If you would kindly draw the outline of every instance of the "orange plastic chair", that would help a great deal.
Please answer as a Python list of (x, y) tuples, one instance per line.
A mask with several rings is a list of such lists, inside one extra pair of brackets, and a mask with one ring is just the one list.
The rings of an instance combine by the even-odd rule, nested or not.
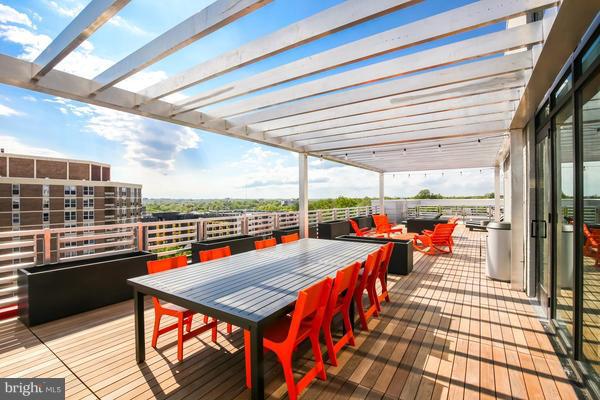
[[(263, 339), (265, 351), (270, 350), (276, 354), (282, 366), (288, 390), (289, 400), (296, 400), (300, 394), (316, 376), (324, 381), (326, 377), (325, 368), (320, 347), (319, 336), (332, 284), (331, 277), (326, 279), (306, 289), (299, 292), (294, 311), (291, 316), (286, 316), (276, 322), (265, 330)], [(296, 383), (294, 378), (292, 362), (292, 356), (295, 349), (306, 339), (310, 340), (315, 360), (315, 366), (311, 369)], [(250, 331), (244, 330), (246, 369), (246, 387), (251, 388), (251, 366)]]
[[(337, 354), (347, 343), (354, 347), (355, 343), (350, 317), (349, 311), (353, 295), (353, 290), (356, 286), (361, 265), (359, 261), (348, 266), (341, 270), (337, 271), (329, 299), (323, 322), (323, 331), (328, 353), (328, 357), (331, 365), (337, 366)], [(341, 314), (343, 319), (344, 328), (346, 333), (335, 343), (334, 343), (331, 331), (332, 320), (337, 314)]]
[(458, 216), (454, 216), (450, 218), (447, 223), (450, 224), (457, 224), (460, 218)]
[[(161, 303), (158, 298), (153, 296), (152, 298), (155, 314), (155, 318), (152, 342), (152, 347), (156, 349), (158, 336), (175, 329), (178, 329), (177, 357), (179, 361), (183, 361), (183, 342), (207, 330), (212, 329), (212, 341), (216, 343), (217, 337), (217, 322), (214, 318), (208, 324), (208, 317), (205, 316), (204, 325), (192, 331), (191, 328), (194, 312), (173, 304), (167, 303)], [(152, 274), (177, 268), (183, 267), (187, 265), (187, 256), (183, 255), (177, 257), (147, 262), (147, 269), (149, 274)], [(165, 315), (177, 318), (177, 322), (166, 327), (160, 328), (161, 317)], [(186, 333), (183, 332), (184, 323), (186, 327)]]
[(392, 224), (389, 222), (388, 217), (384, 214), (376, 214), (372, 216), (374, 223), (376, 227), (376, 233), (381, 234), (385, 234), (389, 237), (390, 233), (402, 233), (404, 229), (400, 228), (392, 228)]
[[(201, 262), (205, 262), (214, 260), (226, 257), (231, 256), (231, 251), (229, 246), (222, 247), (208, 250), (204, 250), (199, 252), (199, 257)], [(227, 333), (232, 333), (232, 325), (228, 323), (227, 326)], [(208, 316), (204, 316), (204, 322), (206, 323), (208, 320)]]
[(352, 219), (349, 219), (349, 222), (353, 230), (358, 237), (362, 237), (370, 233), (372, 230), (368, 228), (360, 228), (357, 222)]
[[(379, 264), (379, 260), (381, 256), (381, 249), (368, 255), (368, 256), (363, 269), (359, 276), (356, 288), (354, 292), (354, 299), (361, 324), (361, 330), (368, 331), (368, 321), (373, 315), (378, 317), (377, 296), (375, 289), (375, 281), (378, 275)], [(366, 289), (369, 301), (369, 307), (366, 311), (363, 304), (363, 294)]]
[(380, 258), (380, 267), (378, 273), (378, 279), (380, 283), (382, 290), (381, 294), (377, 294), (377, 303), (379, 307), (379, 311), (381, 311), (381, 307), (380, 305), (383, 301), (390, 302), (389, 294), (387, 286), (387, 278), (389, 265), (394, 247), (394, 243), (390, 242), (384, 246), (382, 250), (382, 254)]
[(256, 251), (257, 250), (261, 250), (262, 249), (271, 247), (276, 246), (277, 243), (275, 238), (269, 238), (271, 239), (267, 239), (256, 241), (254, 242)]
[(583, 226), (583, 230), (585, 238), (584, 251), (584, 255), (587, 257), (591, 257), (595, 259), (595, 267), (598, 267), (600, 264), (600, 231), (595, 229), (590, 230), (586, 223)]
[[(416, 250), (429, 255), (434, 255), (440, 253), (452, 253), (453, 243), (452, 234), (457, 224), (440, 224), (435, 225), (434, 231), (425, 231), (420, 235), (416, 235), (413, 239), (413, 246)], [(440, 247), (448, 247), (448, 250), (443, 249)]]
[(231, 255), (231, 251), (229, 246), (222, 247), (209, 250), (204, 250), (199, 252), (199, 257), (201, 262), (204, 262), (230, 256)]
[(292, 233), (294, 234), (285, 235), (281, 236), (281, 243), (288, 243), (296, 241), (300, 240), (299, 239), (299, 234), (297, 233)]

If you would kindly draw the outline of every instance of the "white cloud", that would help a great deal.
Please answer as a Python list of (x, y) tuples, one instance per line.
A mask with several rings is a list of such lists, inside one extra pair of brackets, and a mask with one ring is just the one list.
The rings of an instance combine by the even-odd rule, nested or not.
[[(74, 17), (84, 8), (83, 4), (79, 3), (66, 2), (64, 1), (59, 4), (57, 1), (46, 0), (46, 4), (53, 10), (60, 15), (66, 17), (70, 17), (70, 18)], [(71, 3), (73, 4), (66, 4)]]
[(34, 26), (29, 16), (16, 10), (15, 9), (4, 4), (0, 3), (0, 23), (6, 23), (24, 25), (33, 28)]
[(65, 157), (65, 155), (57, 151), (45, 148), (32, 146), (32, 145), (25, 143), (13, 136), (0, 134), (0, 148), (2, 148), (8, 153), (20, 154), (37, 156), (56, 157)]
[(118, 15), (114, 15), (109, 21), (110, 24), (114, 26), (122, 29), (139, 36), (145, 36), (150, 34), (135, 24)]
[(29, 29), (12, 25), (8, 25), (0, 24), (0, 39), (16, 44), (21, 45), (23, 52), (18, 57), (32, 62), (41, 52), (45, 48), (51, 43), (51, 39), (49, 36), (35, 33)]
[(197, 148), (201, 141), (199, 135), (191, 128), (176, 126), (172, 124), (130, 114), (92, 105), (79, 105), (64, 99), (56, 98), (48, 101), (57, 104), (59, 110), (65, 114), (70, 114), (86, 120), (86, 130), (101, 137), (122, 144), (125, 150), (124, 158), (132, 164), (165, 174), (174, 172), (176, 158), (182, 151)]
[(0, 104), (0, 116), (19, 116), (24, 115), (23, 113), (15, 110), (7, 106)]

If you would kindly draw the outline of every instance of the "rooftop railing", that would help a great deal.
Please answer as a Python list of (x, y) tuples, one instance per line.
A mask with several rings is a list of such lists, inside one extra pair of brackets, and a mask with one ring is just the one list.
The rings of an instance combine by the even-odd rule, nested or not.
[[(121, 254), (139, 251), (147, 251), (155, 253), (162, 257), (178, 254), (190, 254), (192, 243), (199, 241), (232, 237), (242, 235), (267, 235), (275, 230), (298, 226), (298, 212), (253, 212), (243, 214), (183, 220), (83, 226), (64, 228), (52, 228), (33, 230), (0, 232), (0, 307), (17, 303), (17, 270), (21, 268)], [(360, 207), (309, 211), (309, 223), (312, 224), (378, 213), (378, 206), (366, 206)]]

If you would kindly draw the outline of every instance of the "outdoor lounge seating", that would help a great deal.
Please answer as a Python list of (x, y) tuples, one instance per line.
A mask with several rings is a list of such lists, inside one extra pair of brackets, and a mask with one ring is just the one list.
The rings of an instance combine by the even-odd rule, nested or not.
[[(167, 303), (162, 303), (157, 297), (153, 296), (152, 298), (155, 314), (154, 328), (152, 339), (152, 347), (156, 349), (158, 337), (168, 332), (176, 329), (178, 337), (177, 344), (177, 357), (179, 361), (183, 361), (183, 342), (207, 330), (212, 329), (212, 341), (217, 342), (217, 321), (213, 318), (209, 324), (208, 317), (205, 316), (204, 325), (192, 331), (191, 329), (194, 312), (173, 304)], [(152, 274), (187, 266), (187, 256), (183, 255), (177, 257), (147, 262), (148, 273)], [(163, 315), (176, 318), (177, 322), (162, 328), (160, 326)], [(184, 324), (186, 332), (184, 334)]]
[(358, 224), (355, 220), (349, 218), (349, 222), (356, 236), (362, 237), (374, 231), (370, 228), (366, 227), (364, 228), (360, 228)]
[[(326, 379), (325, 367), (320, 347), (319, 336), (332, 285), (331, 277), (326, 279), (310, 287), (299, 292), (294, 311), (291, 316), (284, 317), (268, 328), (264, 334), (264, 349), (275, 352), (282, 366), (290, 400), (296, 400), (301, 393), (316, 376), (322, 380)], [(296, 383), (293, 372), (292, 361), (292, 355), (296, 348), (306, 340), (310, 340), (315, 361), (315, 365)], [(246, 386), (251, 388), (250, 339), (250, 332), (246, 330), (244, 334), (244, 340), (246, 363)]]
[(587, 224), (583, 224), (583, 230), (585, 238), (584, 251), (584, 255), (591, 258), (595, 258), (595, 265), (597, 268), (600, 264), (600, 230), (596, 229), (590, 229)]
[[(366, 262), (364, 263), (364, 267), (360, 274), (354, 294), (354, 298), (361, 325), (361, 330), (368, 331), (368, 320), (373, 316), (378, 316), (377, 296), (375, 288), (375, 285), (378, 275), (380, 259), (382, 251), (380, 249), (368, 255)], [(366, 310), (363, 301), (363, 295), (365, 291), (367, 291), (369, 303), (369, 306)]]
[(288, 243), (296, 241), (300, 240), (299, 239), (299, 234), (297, 233), (292, 233), (294, 234), (285, 235), (281, 236), (281, 243)]
[[(437, 224), (432, 232), (424, 232), (421, 234), (414, 237), (413, 241), (413, 245), (415, 249), (426, 254), (433, 255), (440, 253), (452, 253), (453, 243), (452, 234), (457, 224)], [(448, 250), (442, 248), (447, 246)]]
[(264, 249), (265, 248), (272, 247), (277, 245), (277, 242), (275, 238), (268, 238), (270, 239), (259, 240), (255, 242), (255, 246), (256, 250)]
[[(229, 246), (221, 247), (209, 250), (199, 251), (199, 257), (201, 262), (205, 262), (231, 256), (231, 251)], [(228, 323), (226, 328), (228, 333), (232, 333), (232, 324)], [(208, 320), (208, 316), (204, 316), (204, 322), (206, 323)]]
[[(361, 264), (357, 262), (345, 268), (338, 271), (336, 275), (323, 321), (323, 327), (324, 337), (327, 348), (330, 364), (334, 366), (338, 366), (337, 357), (337, 353), (347, 344), (354, 346), (355, 342), (349, 311), (353, 297), (353, 290), (356, 286)], [(334, 344), (331, 329), (333, 319), (337, 314), (341, 314), (343, 321), (345, 332), (341, 338)]]
[(380, 214), (378, 215), (373, 215), (373, 220), (376, 228), (375, 230), (377, 234), (384, 234), (388, 236), (393, 233), (402, 233), (404, 229), (400, 228), (393, 228), (386, 215), (384, 214)]

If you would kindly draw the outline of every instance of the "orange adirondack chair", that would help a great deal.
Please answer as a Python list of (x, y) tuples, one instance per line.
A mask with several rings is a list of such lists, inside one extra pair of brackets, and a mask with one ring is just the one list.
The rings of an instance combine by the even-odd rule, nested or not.
[(401, 233), (403, 232), (402, 228), (392, 228), (392, 224), (389, 222), (388, 217), (384, 214), (372, 215), (376, 228), (376, 233), (381, 234), (385, 234), (389, 236), (392, 233)]
[(584, 235), (586, 239), (584, 246), (584, 255), (595, 259), (595, 266), (598, 267), (600, 266), (600, 231), (596, 229), (590, 230), (586, 223), (583, 228)]
[(365, 236), (373, 231), (369, 228), (360, 228), (357, 222), (352, 219), (349, 219), (349, 222), (356, 236), (361, 237)]
[[(424, 253), (425, 254), (434, 255), (438, 253), (452, 253), (453, 242), (452, 238), (452, 234), (457, 224), (436, 224), (434, 230), (429, 232), (425, 231), (420, 235), (415, 236), (413, 240), (413, 246), (416, 250)], [(448, 247), (448, 250), (443, 249), (442, 247)]]

